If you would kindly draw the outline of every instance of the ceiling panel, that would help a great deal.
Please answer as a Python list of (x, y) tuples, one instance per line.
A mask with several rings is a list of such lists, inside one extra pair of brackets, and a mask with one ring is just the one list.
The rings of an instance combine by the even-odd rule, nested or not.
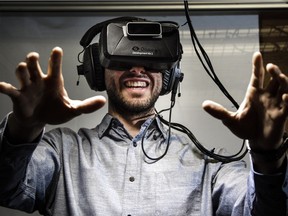
[[(0, 1), (0, 11), (110, 11), (159, 11), (178, 11), (183, 10), (184, 7), (183, 0), (159, 0), (155, 1), (151, 0), (128, 0), (124, 1), (118, 0), (97, 1), (99, 0), (89, 1), (75, 0), (74, 1), (64, 0), (63, 1), (53, 0), (48, 1), (44, 0), (32, 0), (28, 1), (22, 0), (11, 0), (9, 1)], [(200, 10), (205, 11), (218, 10), (253, 10), (255, 9), (259, 10), (288, 9), (288, 0), (214, 0), (198, 0), (194, 1), (190, 0), (189, 5), (190, 10)]]
[[(188, 0), (189, 3), (194, 4), (199, 4), (203, 3), (207, 4), (217, 4), (221, 3), (221, 4), (225, 3), (226, 4), (252, 3), (287, 3), (288, 1), (288, 0), (232, 0), (234, 1), (228, 0), (198, 0), (196, 1)], [(126, 1), (120, 0), (101, 0), (103, 1), (95, 0), (90, 0), (86, 1), (80, 0), (75, 0), (72, 2), (154, 2), (156, 1), (150, 0), (125, 0)], [(51, 1), (43, 0), (29, 0), (31, 1), (23, 0), (10, 0), (9, 2), (34, 2), (71, 2), (70, 0), (61, 0), (63, 1), (55, 0), (49, 0)], [(157, 0), (156, 2), (183, 2), (183, 0)], [(8, 2), (6, 1), (0, 1), (1, 2)]]

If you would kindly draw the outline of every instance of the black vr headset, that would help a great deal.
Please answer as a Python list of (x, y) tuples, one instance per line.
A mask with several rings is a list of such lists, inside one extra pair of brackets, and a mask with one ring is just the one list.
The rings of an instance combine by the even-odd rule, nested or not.
[[(77, 67), (79, 75), (84, 75), (91, 89), (98, 91), (103, 91), (107, 88), (105, 87), (104, 74), (105, 68), (119, 70), (128, 70), (135, 66), (141, 66), (150, 71), (156, 71), (163, 72), (163, 85), (161, 95), (168, 94), (175, 86), (175, 81), (177, 84), (183, 79), (183, 75), (180, 70), (179, 65), (183, 52), (179, 37), (178, 24), (174, 22), (167, 21), (163, 22), (153, 22), (145, 19), (134, 17), (120, 17), (102, 22), (90, 28), (81, 39), (80, 44), (84, 48), (84, 52), (82, 64)], [(100, 33), (99, 43), (90, 44), (94, 37)]]

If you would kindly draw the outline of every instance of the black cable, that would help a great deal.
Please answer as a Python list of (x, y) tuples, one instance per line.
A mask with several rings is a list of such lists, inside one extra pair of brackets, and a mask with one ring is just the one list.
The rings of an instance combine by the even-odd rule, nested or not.
[[(161, 159), (167, 154), (170, 144), (171, 130), (171, 126), (172, 112), (172, 108), (174, 107), (175, 103), (175, 101), (171, 101), (170, 108), (160, 111), (162, 112), (170, 110), (169, 111), (169, 120), (168, 122), (165, 120), (168, 126), (168, 137), (166, 145), (166, 148), (164, 152), (161, 156), (157, 157), (152, 157), (147, 154), (144, 147), (144, 140), (146, 133), (149, 128), (149, 126), (147, 127), (143, 133), (142, 140), (141, 138), (141, 143), (142, 151), (145, 156), (146, 157), (152, 161), (155, 162)], [(153, 120), (153, 121), (155, 120), (157, 116), (155, 116)]]
[[(201, 152), (209, 157), (221, 162), (226, 163), (243, 159), (248, 151), (247, 147), (243, 153), (245, 145), (245, 140), (243, 140), (242, 146), (238, 152), (232, 155), (222, 155), (214, 153), (215, 149), (210, 150), (206, 149), (198, 140), (192, 132), (188, 128), (183, 125), (176, 123), (171, 122), (172, 110), (175, 104), (175, 100), (172, 100), (171, 103), (170, 108), (165, 109), (159, 112), (156, 111), (157, 115), (153, 120), (158, 116), (161, 122), (168, 126), (168, 136), (167, 143), (165, 151), (161, 156), (157, 157), (150, 157), (146, 152), (144, 148), (144, 141), (145, 135), (149, 127), (146, 128), (142, 137), (141, 144), (142, 150), (144, 155), (149, 159), (155, 162), (163, 158), (167, 154), (170, 144), (171, 132), (171, 128), (186, 134), (195, 145)], [(209, 76), (215, 83), (220, 89), (223, 93), (232, 103), (237, 109), (240, 108), (238, 104), (225, 88), (219, 79), (215, 72), (212, 64), (208, 55), (202, 46), (198, 39), (192, 24), (189, 13), (189, 9), (187, 0), (184, 0), (185, 9), (185, 13), (190, 32), (192, 42), (196, 53), (199, 59), (205, 70)], [(166, 120), (159, 114), (165, 111), (169, 111), (169, 121)], [(203, 56), (204, 60), (200, 57)]]
[[(185, 12), (186, 17), (190, 32), (192, 42), (196, 53), (199, 59), (205, 70), (210, 77), (220, 89), (223, 93), (233, 104), (237, 109), (240, 108), (238, 104), (225, 88), (219, 79), (215, 72), (212, 64), (208, 55), (202, 46), (198, 39), (192, 24), (189, 13), (189, 8), (187, 0), (184, 0)], [(227, 156), (214, 153), (215, 149), (209, 150), (205, 148), (188, 128), (178, 123), (171, 123), (171, 121), (168, 122), (159, 115), (160, 120), (165, 124), (170, 126), (169, 127), (184, 133), (188, 136), (198, 149), (204, 154), (214, 159), (225, 163), (234, 161), (242, 159), (248, 152), (247, 147), (243, 153), (242, 152), (245, 146), (245, 140), (243, 140), (242, 146), (240, 150), (236, 154)], [(201, 56), (205, 59), (203, 60)], [(205, 65), (204, 61), (207, 63)]]
[[(239, 106), (239, 105), (229, 93), (223, 85), (219, 79), (215, 72), (212, 64), (208, 55), (204, 49), (199, 41), (192, 24), (189, 13), (189, 8), (188, 1), (186, 0), (184, 0), (185, 12), (185, 14), (188, 26), (189, 26), (190, 34), (194, 49), (200, 61), (204, 68), (207, 73), (215, 83), (220, 89), (223, 93), (232, 103), (238, 110)], [(202, 55), (204, 59), (204, 61), (201, 56), (201, 55)], [(198, 49), (200, 50), (201, 54), (199, 52)], [(205, 59), (206, 64), (204, 62)]]
[(158, 116), (161, 121), (162, 122), (167, 125), (170, 124), (170, 127), (181, 132), (186, 134), (199, 150), (204, 154), (218, 161), (225, 163), (241, 160), (247, 153), (248, 151), (246, 148), (245, 151), (241, 154), (242, 150), (243, 151), (245, 144), (245, 140), (243, 140), (243, 143), (241, 148), (236, 154), (232, 155), (222, 155), (214, 153), (214, 150), (216, 149), (209, 150), (204, 147), (197, 139), (191, 131), (186, 127), (185, 126), (178, 123), (168, 122), (162, 117), (159, 114)]

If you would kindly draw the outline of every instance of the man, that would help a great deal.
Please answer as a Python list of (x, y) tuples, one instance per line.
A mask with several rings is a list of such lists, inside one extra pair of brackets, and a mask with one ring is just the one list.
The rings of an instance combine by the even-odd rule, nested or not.
[[(208, 101), (203, 103), (204, 109), (214, 117), (221, 120), (238, 137), (249, 140), (253, 170), (247, 174), (244, 162), (238, 161), (225, 164), (214, 160), (199, 152), (186, 137), (177, 133), (167, 131), (155, 113), (154, 106), (162, 88), (162, 73), (149, 70), (143, 66), (135, 65), (126, 70), (105, 69), (105, 82), (108, 98), (108, 113), (95, 129), (80, 129), (78, 133), (66, 128), (60, 128), (44, 133), (45, 124), (62, 124), (82, 114), (93, 112), (102, 107), (106, 101), (103, 97), (97, 96), (81, 101), (70, 99), (65, 89), (61, 69), (63, 50), (57, 46), (51, 53), (47, 74), (42, 73), (39, 62), (39, 55), (34, 52), (27, 55), (26, 61), (19, 64), (15, 72), (20, 83), (19, 90), (7, 83), (0, 82), (0, 92), (9, 96), (13, 102), (13, 111), (1, 123), (0, 203), (4, 206), (30, 212), (36, 211), (48, 215), (200, 215), (286, 215), (287, 179), (285, 146), (282, 140), (287, 113), (288, 97), (287, 93), (288, 79), (275, 65), (267, 64), (267, 70), (271, 75), (271, 80), (267, 88), (263, 89), (263, 80), (265, 71), (260, 53), (253, 55), (253, 71), (246, 95), (239, 109), (235, 112), (230, 112), (218, 104)], [(151, 160), (145, 156), (144, 152), (153, 158), (165, 157), (158, 160)], [(168, 139), (171, 146), (164, 156)]]

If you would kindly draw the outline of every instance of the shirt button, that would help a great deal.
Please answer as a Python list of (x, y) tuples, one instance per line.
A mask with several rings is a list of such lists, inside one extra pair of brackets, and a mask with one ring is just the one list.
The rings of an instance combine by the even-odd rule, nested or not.
[(130, 182), (134, 182), (135, 180), (135, 179), (132, 175), (129, 179)]
[(133, 142), (133, 146), (136, 147), (137, 147), (137, 142)]

